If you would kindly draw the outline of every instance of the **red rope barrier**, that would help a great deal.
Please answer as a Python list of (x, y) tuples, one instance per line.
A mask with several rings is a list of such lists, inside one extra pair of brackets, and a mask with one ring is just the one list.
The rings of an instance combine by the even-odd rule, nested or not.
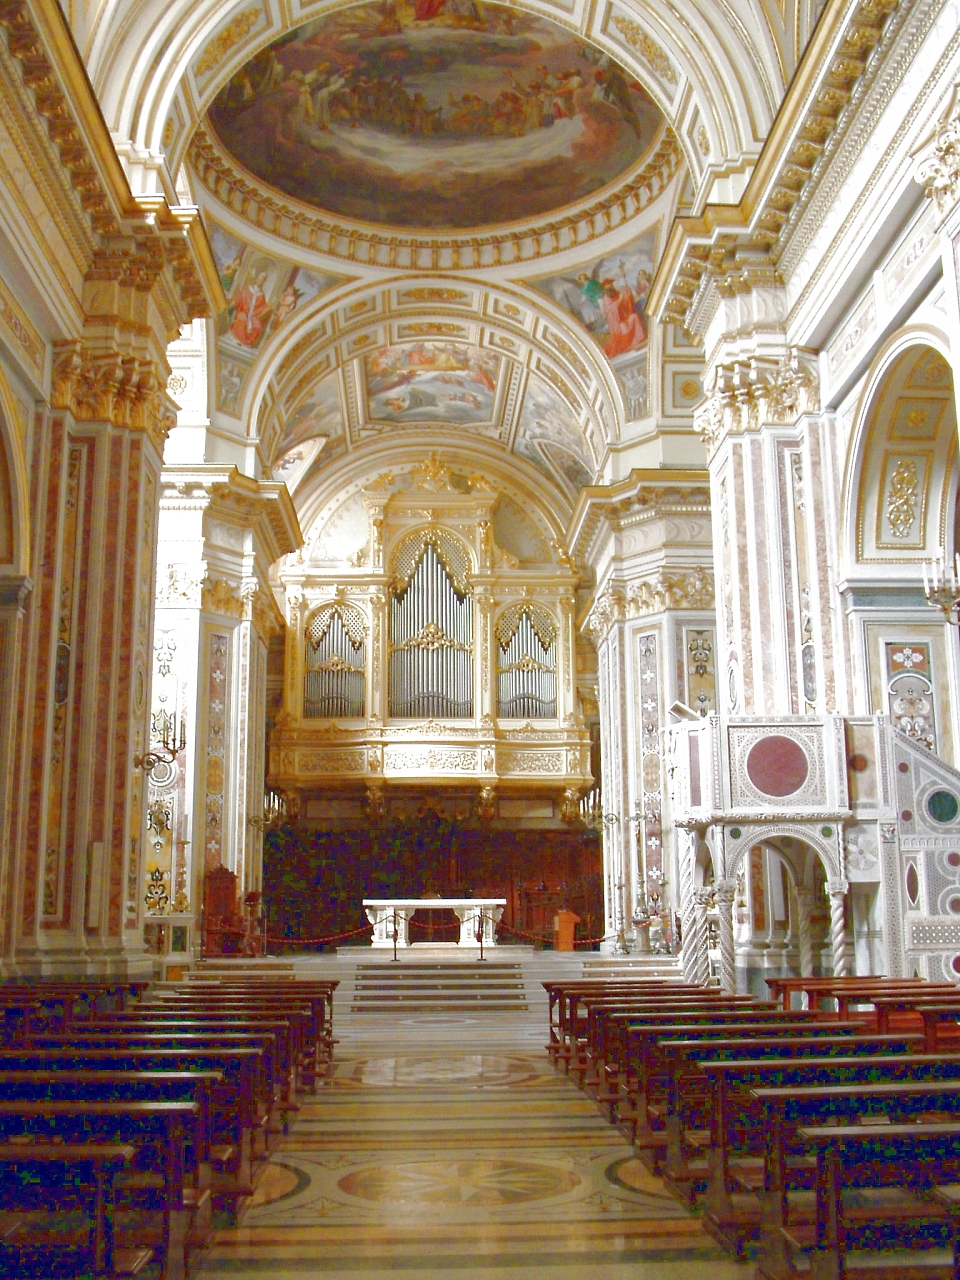
[[(330, 935), (321, 936), (313, 938), (294, 938), (277, 935), (266, 935), (266, 941), (289, 945), (312, 945), (323, 944), (359, 935), (370, 931), (371, 925), (366, 925), (353, 930)], [(253, 935), (258, 937), (262, 935)]]
[(442, 931), (459, 930), (460, 926), (460, 922), (441, 924), (429, 924), (418, 921), (414, 919), (408, 919), (408, 928), (417, 928), (423, 930), (437, 930)]

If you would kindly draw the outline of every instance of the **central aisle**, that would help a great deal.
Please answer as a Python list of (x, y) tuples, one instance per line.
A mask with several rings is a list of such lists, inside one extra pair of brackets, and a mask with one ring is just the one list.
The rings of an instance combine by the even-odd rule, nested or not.
[(706, 1262), (711, 1280), (753, 1276), (753, 1265), (729, 1262), (692, 1217), (652, 1178), (624, 1140), (570, 1081), (554, 1073), (543, 1047), (547, 1035), (539, 1017), (489, 1014), (479, 1015), (351, 1015), (339, 1021), (336, 1071), (318, 1097), (303, 1099), (297, 1120), (266, 1171), (241, 1228), (218, 1233), (214, 1247), (197, 1273), (204, 1280), (250, 1277), (380, 1280), (399, 1271), (412, 1280), (457, 1276), (483, 1280), (510, 1275), (528, 1280), (702, 1280)]

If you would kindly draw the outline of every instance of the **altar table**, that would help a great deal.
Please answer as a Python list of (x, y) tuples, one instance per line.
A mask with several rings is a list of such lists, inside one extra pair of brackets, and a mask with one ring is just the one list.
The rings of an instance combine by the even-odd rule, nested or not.
[(496, 925), (502, 916), (507, 899), (426, 898), (422, 899), (363, 899), (362, 904), (373, 929), (372, 947), (377, 948), (392, 948), (394, 944), (393, 935), (395, 923), (397, 933), (396, 946), (401, 949), (409, 946), (409, 921), (418, 909), (452, 909), (460, 921), (460, 934), (458, 945), (462, 947), (476, 947), (478, 915), (482, 915), (483, 947), (496, 946)]

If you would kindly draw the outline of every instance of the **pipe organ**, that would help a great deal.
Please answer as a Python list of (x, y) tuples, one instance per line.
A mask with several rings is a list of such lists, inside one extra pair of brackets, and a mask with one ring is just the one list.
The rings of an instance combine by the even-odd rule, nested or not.
[(366, 661), (365, 621), (361, 612), (353, 606), (337, 603), (321, 607), (313, 616), (305, 631), (303, 712), (304, 718), (363, 717)]
[(575, 813), (577, 799), (591, 785), (589, 737), (577, 705), (576, 568), (543, 526), (541, 540), (520, 541), (508, 519), (501, 527), (514, 539), (517, 551), (498, 545), (495, 529), (501, 491), (482, 475), (461, 474), (434, 455), (381, 477), (360, 492), (368, 541), (341, 563), (307, 555), (285, 565), (278, 576), (286, 593), (288, 627), (284, 658), (283, 701), (270, 736), (269, 784), (302, 796), (305, 813), (323, 804), (348, 805), (362, 792), (374, 814), (416, 787), (468, 788), (492, 821), (510, 794), (511, 804), (550, 794), (564, 814)]
[[(428, 540), (416, 534), (414, 538), (423, 544), (411, 573), (396, 580), (390, 602), (390, 635), (389, 716), (396, 718), (470, 718), (473, 713), (473, 599), (465, 580), (459, 590), (455, 582), (456, 565), (447, 566), (444, 543), (438, 536)], [(397, 558), (402, 559), (403, 546)]]
[(555, 717), (557, 713), (556, 682), (556, 626), (548, 611), (538, 605), (525, 603), (510, 607), (503, 612), (497, 624), (498, 692), (498, 715), (502, 718), (542, 719)]

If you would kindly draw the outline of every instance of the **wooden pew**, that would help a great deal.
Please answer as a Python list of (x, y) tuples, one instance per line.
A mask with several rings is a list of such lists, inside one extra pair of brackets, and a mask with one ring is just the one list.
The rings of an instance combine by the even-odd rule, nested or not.
[(767, 1004), (734, 1004), (719, 1000), (684, 1004), (652, 1002), (636, 1003), (631, 1006), (591, 1004), (588, 1009), (588, 1025), (584, 1055), (588, 1068), (583, 1084), (589, 1093), (595, 1089), (599, 1102), (614, 1103), (620, 1091), (628, 1091), (635, 1070), (630, 1051), (630, 1028), (654, 1016), (669, 1021), (679, 1020), (692, 1013), (697, 1016), (697, 1021), (740, 1021), (821, 1025), (837, 1026), (834, 1017), (815, 1012), (795, 1011), (784, 1012)]
[(326, 1024), (325, 1003), (322, 997), (300, 1000), (294, 996), (250, 994), (226, 996), (212, 1003), (209, 996), (180, 996), (169, 992), (163, 999), (140, 1003), (138, 1009), (153, 1016), (185, 1016), (211, 1018), (257, 1013), (296, 1017), (300, 1025), (301, 1039), (301, 1070), (304, 1080), (315, 1090), (320, 1079), (329, 1072), (332, 1059), (332, 1041)]
[(872, 1084), (915, 1082), (935, 1085), (938, 1081), (960, 1080), (960, 1054), (948, 1059), (913, 1055), (908, 1039), (895, 1056), (887, 1052), (891, 1044), (879, 1055), (864, 1052), (862, 1041), (855, 1054), (807, 1055), (789, 1058), (775, 1055), (706, 1060), (699, 1065), (710, 1083), (708, 1181), (703, 1203), (706, 1224), (714, 1236), (740, 1255), (746, 1241), (758, 1234), (762, 1221), (774, 1222), (777, 1231), (786, 1208), (786, 1188), (799, 1189), (809, 1177), (811, 1164), (795, 1157), (784, 1143), (790, 1134), (766, 1090), (821, 1088), (852, 1085), (860, 1089)]
[(566, 1015), (565, 1000), (576, 993), (614, 995), (646, 992), (651, 995), (666, 991), (679, 994), (685, 992), (705, 992), (705, 988), (667, 979), (638, 979), (634, 980), (610, 979), (545, 981), (542, 984), (548, 996), (548, 1022), (550, 1038), (546, 1048), (552, 1060), (556, 1058), (558, 1050), (564, 1042), (566, 1026)]
[(946, 1113), (952, 1122), (960, 1109), (960, 1069), (953, 1063), (953, 1078), (947, 1078), (941, 1062), (938, 1078), (877, 1081), (827, 1081), (753, 1090), (756, 1098), (766, 1112), (766, 1121), (771, 1127), (769, 1169), (771, 1190), (764, 1192), (764, 1222), (761, 1249), (767, 1265), (788, 1274), (790, 1269), (783, 1230), (810, 1227), (814, 1205), (790, 1205), (790, 1192), (807, 1184), (797, 1177), (796, 1147), (798, 1132), (805, 1126), (857, 1121), (862, 1124), (883, 1119), (883, 1123), (901, 1123), (914, 1118), (929, 1118), (929, 1112)]
[(0, 1007), (3, 1011), (2, 1041), (7, 1044), (20, 1034), (24, 1026), (39, 1029), (50, 1023), (55, 1024), (68, 1015), (77, 1020), (96, 1012), (123, 1008), (137, 998), (148, 985), (142, 982), (120, 983), (114, 981), (66, 982), (41, 981), (34, 984), (0, 984)]
[(149, 1007), (134, 1011), (125, 1011), (103, 1016), (86, 1022), (79, 1028), (82, 1033), (91, 1034), (101, 1031), (140, 1031), (174, 1035), (216, 1032), (243, 1032), (249, 1029), (256, 1033), (263, 1031), (272, 1033), (277, 1037), (280, 1070), (287, 1083), (286, 1106), (289, 1111), (298, 1109), (296, 1098), (299, 1089), (304, 1035), (310, 1016), (307, 1010), (248, 1011), (231, 1013), (163, 1011), (156, 1013)]
[(225, 1083), (212, 1089), (210, 1122), (213, 1164), (211, 1187), (215, 1207), (227, 1213), (232, 1223), (238, 1222), (243, 1208), (253, 1191), (257, 1162), (267, 1154), (265, 1131), (269, 1109), (268, 1086), (263, 1083), (263, 1050), (255, 1047), (216, 1047), (212, 1049), (91, 1047), (66, 1046), (57, 1048), (32, 1048), (28, 1050), (0, 1050), (0, 1067), (44, 1073), (66, 1070), (157, 1072), (183, 1071), (204, 1074), (212, 1070), (223, 1074)]
[(581, 1070), (584, 1063), (589, 1067), (599, 1068), (608, 1053), (605, 1021), (608, 1016), (636, 1014), (640, 1016), (647, 1012), (659, 1010), (667, 1017), (672, 1011), (748, 1009), (752, 1011), (765, 1011), (773, 1016), (781, 1016), (780, 1011), (768, 1002), (757, 1001), (750, 997), (730, 996), (720, 992), (679, 994), (667, 994), (651, 996), (646, 993), (612, 997), (605, 994), (574, 995), (570, 1000), (568, 1018), (569, 1032), (576, 1035), (576, 1050), (570, 1060), (570, 1072)]
[[(90, 1272), (106, 1278), (137, 1275), (152, 1261), (153, 1251), (144, 1247), (116, 1248), (114, 1241), (114, 1178), (135, 1159), (136, 1147), (122, 1143), (0, 1143), (0, 1168), (3, 1172), (0, 1194), (0, 1266), (5, 1276), (41, 1274), (44, 1269), (56, 1274)], [(76, 1243), (64, 1242), (63, 1233), (45, 1230), (52, 1209), (82, 1203), (88, 1199), (89, 1226)]]
[(670, 1009), (743, 1008), (771, 1008), (747, 996), (726, 996), (721, 993), (706, 993), (700, 990), (685, 993), (636, 991), (611, 993), (595, 991), (585, 992), (575, 988), (561, 993), (558, 1000), (559, 1019), (556, 1031), (561, 1041), (553, 1056), (555, 1064), (567, 1072), (582, 1065), (590, 1026), (589, 1015), (590, 1008), (604, 1005), (625, 1008), (628, 1004), (641, 1010), (652, 1006), (665, 1011)]
[[(238, 1048), (259, 1048), (262, 1052), (260, 1095), (265, 1098), (271, 1113), (265, 1132), (277, 1138), (283, 1127), (282, 1117), (289, 1090), (289, 1082), (281, 1071), (276, 1035), (270, 1031), (210, 1031), (206, 1033), (171, 1032), (119, 1031), (92, 1031), (75, 1029), (67, 1033), (34, 1036), (28, 1048), (76, 1048), (80, 1050), (99, 1048), (158, 1050), (169, 1048), (182, 1052), (187, 1049), (199, 1051)], [(280, 1120), (273, 1119), (275, 1114), (281, 1116)]]
[(620, 1072), (622, 1083), (616, 1104), (618, 1120), (636, 1126), (634, 1141), (647, 1124), (646, 1110), (652, 1101), (667, 1099), (670, 1077), (669, 1063), (658, 1047), (658, 1041), (693, 1039), (758, 1038), (799, 1033), (801, 1030), (844, 1038), (863, 1033), (859, 1024), (840, 1024), (830, 1020), (820, 1022), (799, 1010), (780, 1015), (780, 1021), (769, 1018), (765, 1012), (756, 1018), (748, 1011), (706, 1011), (700, 1010), (673, 1015), (666, 1021), (656, 1014), (632, 1018), (625, 1030), (627, 1046)]
[(324, 1027), (327, 1039), (332, 1042), (333, 1030), (333, 999), (340, 980), (306, 979), (294, 976), (287, 978), (282, 977), (212, 978), (199, 974), (190, 976), (187, 982), (172, 984), (155, 984), (151, 989), (151, 998), (162, 999), (171, 988), (175, 994), (207, 997), (211, 995), (217, 1000), (233, 996), (260, 995), (272, 995), (285, 998), (308, 999), (317, 1005), (316, 1015)]
[[(94, 1139), (132, 1143), (137, 1149), (138, 1158), (145, 1158), (149, 1147), (156, 1145), (158, 1159), (150, 1164), (151, 1171), (159, 1174), (160, 1188), (145, 1200), (151, 1216), (157, 1216), (163, 1280), (185, 1280), (188, 1249), (202, 1247), (211, 1226), (211, 1205), (210, 1190), (198, 1191), (186, 1183), (187, 1146), (202, 1152), (200, 1129), (201, 1112), (198, 1102), (161, 1100), (101, 1100), (85, 1099), (0, 1100), (0, 1134), (6, 1142), (20, 1135), (33, 1134), (48, 1142), (57, 1138), (76, 1144)], [(137, 1244), (154, 1243), (139, 1238), (142, 1227), (136, 1229)]]
[[(867, 1248), (873, 1245), (874, 1267), (870, 1273), (891, 1280), (909, 1276), (913, 1280), (927, 1262), (931, 1280), (956, 1276), (959, 1261), (951, 1240), (952, 1217), (942, 1198), (929, 1194), (933, 1189), (960, 1181), (960, 1124), (952, 1123), (836, 1126), (802, 1126), (797, 1135), (817, 1155), (816, 1210), (813, 1224), (780, 1229), (790, 1255), (791, 1275), (806, 1273), (814, 1280), (839, 1280), (851, 1274), (864, 1274), (864, 1265), (871, 1261)], [(852, 1249), (863, 1249), (859, 1267), (852, 1272), (847, 1257)], [(912, 1256), (895, 1262), (889, 1250), (906, 1248)], [(946, 1257), (929, 1256), (938, 1246), (946, 1251)]]
[(646, 1101), (646, 1122), (655, 1132), (665, 1134), (662, 1171), (667, 1182), (681, 1198), (690, 1204), (708, 1185), (710, 1166), (708, 1151), (713, 1132), (712, 1095), (708, 1076), (702, 1068), (707, 1063), (741, 1058), (748, 1053), (755, 1058), (794, 1060), (805, 1058), (870, 1057), (878, 1053), (907, 1053), (917, 1042), (897, 1037), (879, 1037), (872, 1033), (837, 1034), (844, 1029), (789, 1026), (763, 1035), (732, 1033), (728, 1036), (686, 1032), (683, 1039), (658, 1038), (653, 1050), (665, 1067), (666, 1087), (655, 1081)]
[(812, 1004), (822, 999), (835, 999), (838, 1003), (837, 1013), (841, 1016), (847, 1016), (850, 1004), (869, 1000), (870, 992), (895, 994), (901, 992), (908, 994), (913, 991), (946, 994), (957, 989), (952, 983), (933, 983), (925, 979), (913, 978), (896, 979), (868, 975), (844, 977), (798, 977), (766, 978), (765, 982), (775, 1000), (781, 1000), (785, 1009), (790, 1008), (792, 996), (798, 993), (807, 996)]

